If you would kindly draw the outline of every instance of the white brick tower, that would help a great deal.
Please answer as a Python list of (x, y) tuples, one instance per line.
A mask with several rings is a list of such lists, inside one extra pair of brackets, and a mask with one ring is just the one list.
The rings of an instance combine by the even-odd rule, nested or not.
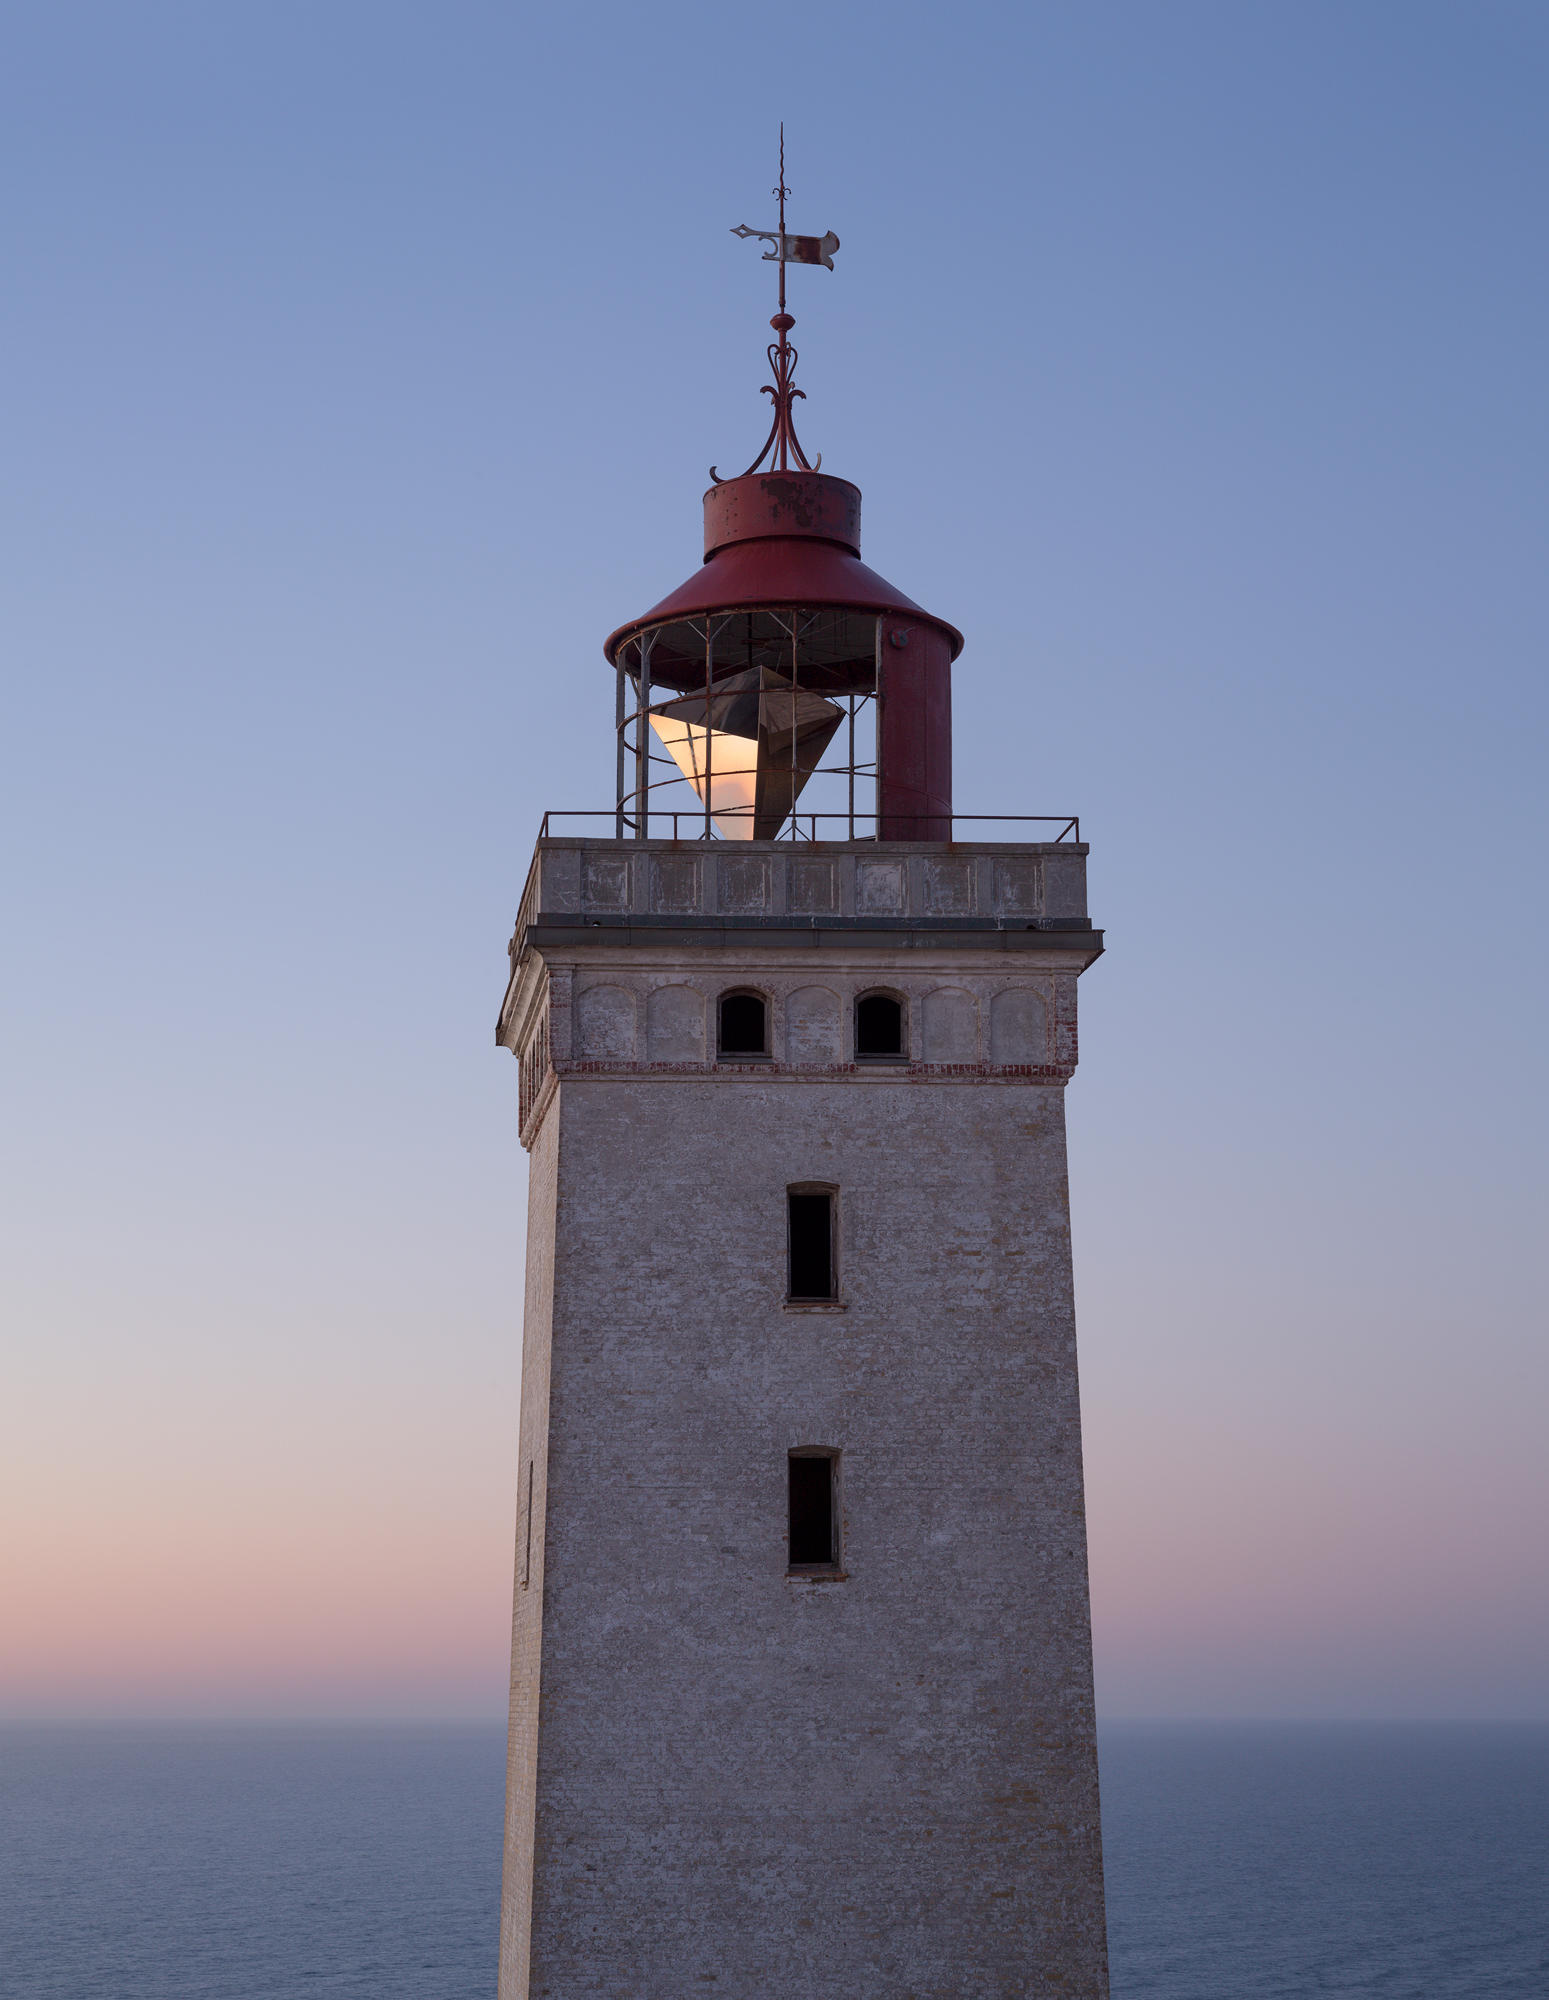
[[(1103, 1999), (1107, 1987), (1064, 1118), (1076, 1053), (1076, 980), (1103, 948), (1085, 913), (1085, 848), (1076, 838), (978, 839), (951, 811), (949, 685), (959, 637), (860, 563), (857, 490), (807, 468), (789, 428), (790, 371), (776, 359), (776, 461), (706, 495), (707, 562), (688, 585), (608, 641), (618, 678), (619, 801), (595, 835), (546, 821), (520, 910), (499, 1036), (521, 1062), (521, 1141), (531, 1152), (500, 2000), (920, 2000)], [(843, 812), (791, 814), (826, 788)]]

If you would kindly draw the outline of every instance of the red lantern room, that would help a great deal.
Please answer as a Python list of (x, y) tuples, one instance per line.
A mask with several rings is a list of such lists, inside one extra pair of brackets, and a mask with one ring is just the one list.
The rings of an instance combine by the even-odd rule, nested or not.
[(849, 482), (804, 466), (756, 471), (714, 484), (704, 497), (704, 566), (660, 603), (610, 636), (604, 651), (618, 672), (618, 832), (646, 836), (651, 812), (674, 808), (684, 831), (684, 782), (701, 805), (705, 835), (772, 840), (795, 821), (797, 804), (807, 795), (800, 828), (809, 838), (948, 840), (951, 836), (951, 663), (963, 645), (961, 635), (867, 567), (860, 556), (861, 492)]
[(787, 263), (831, 265), (839, 238), (787, 235), (781, 174), (779, 232), (733, 231), (770, 241), (779, 271), (779, 309), (771, 321), (772, 424), (762, 451), (743, 475), (714, 482), (704, 497), (704, 564), (686, 583), (611, 635), (604, 650), (617, 675), (617, 835), (644, 838), (653, 833), (768, 840), (785, 835), (813, 839), (949, 840), (952, 832), (950, 668), (963, 643), (960, 633), (887, 582), (861, 560), (860, 490), (808, 461), (794, 430), (794, 319), (784, 310)]

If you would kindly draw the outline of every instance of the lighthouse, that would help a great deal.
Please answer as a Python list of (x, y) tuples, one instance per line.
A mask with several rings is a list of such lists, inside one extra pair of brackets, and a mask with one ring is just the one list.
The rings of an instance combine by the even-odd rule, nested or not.
[(950, 687), (962, 635), (863, 561), (860, 490), (808, 459), (797, 437), (786, 264), (831, 264), (838, 239), (787, 236), (781, 173), (779, 229), (763, 235), (779, 268), (770, 434), (758, 461), (705, 492), (703, 560), (687, 581), (605, 639), (597, 725), (612, 741), (615, 795), (593, 818), (546, 818), (520, 905), (498, 1035), (518, 1059), (520, 1139), (530, 1159), (500, 2000), (1002, 2000), (1101, 2000), (1107, 1984), (1064, 1107), (1076, 1061), (1077, 979), (1103, 949), (1085, 909), (1086, 848), (1072, 817), (954, 812)]

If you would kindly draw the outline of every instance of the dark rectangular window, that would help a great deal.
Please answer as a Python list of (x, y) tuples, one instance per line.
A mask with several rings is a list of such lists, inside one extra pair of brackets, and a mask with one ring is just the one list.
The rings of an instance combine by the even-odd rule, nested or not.
[(833, 1197), (831, 1192), (789, 1192), (788, 1201), (789, 1296), (793, 1299), (818, 1300), (834, 1298)]
[(789, 1518), (788, 1563), (795, 1570), (838, 1566), (835, 1495), (837, 1457), (832, 1453), (791, 1452), (788, 1463), (789, 1485)]
[(900, 1058), (905, 1054), (903, 1012), (901, 1001), (889, 995), (874, 994), (860, 997), (855, 1006), (855, 1049), (857, 1058), (881, 1057)]
[(752, 993), (738, 992), (722, 996), (719, 1005), (718, 1051), (722, 1055), (764, 1055), (768, 1048), (767, 1009), (763, 997)]

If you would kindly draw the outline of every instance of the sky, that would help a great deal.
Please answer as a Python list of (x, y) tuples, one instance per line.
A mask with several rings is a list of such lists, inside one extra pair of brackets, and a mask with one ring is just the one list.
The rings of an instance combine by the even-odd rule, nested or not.
[(612, 688), (600, 641), (696, 567), (706, 466), (750, 459), (763, 434), (768, 271), (731, 225), (768, 226), (782, 116), (793, 228), (842, 237), (836, 272), (793, 272), (805, 444), (864, 489), (867, 561), (966, 633), (954, 718), (959, 808), (1080, 814), (1106, 954), (1082, 981), (1082, 1066), (1068, 1094), (1099, 1706), (1105, 1717), (1549, 1717), (1543, 1307), (1546, 168), (1549, 15), (1536, 0), (1037, 0), (1025, 5), (403, 5), (401, 0), (12, 0), (0, 63), (0, 267), (5, 271), (0, 631), (4, 680), (4, 1392), (0, 1399), (0, 1714), (11, 1716), (498, 1716), (504, 1703), (515, 1498), (524, 1178), (514, 1061), (493, 1042), (511, 926), (541, 812), (609, 802)]

